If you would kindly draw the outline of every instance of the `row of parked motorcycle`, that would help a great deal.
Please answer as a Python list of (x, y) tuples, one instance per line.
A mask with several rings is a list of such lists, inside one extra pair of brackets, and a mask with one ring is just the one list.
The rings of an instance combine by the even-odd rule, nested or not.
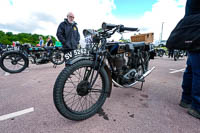
[(22, 44), (22, 45), (18, 43), (16, 46), (6, 45), (1, 45), (0, 50), (0, 67), (5, 71), (11, 73), (17, 73), (21, 72), (27, 68), (28, 66), (29, 68), (29, 63), (36, 64), (36, 65), (51, 62), (55, 65), (54, 66), (63, 64), (64, 62), (64, 55), (61, 47), (37, 47), (33, 46), (30, 44)]
[(161, 57), (165, 56), (164, 55), (169, 57), (167, 58), (173, 58), (175, 62), (176, 61), (179, 59), (185, 57), (183, 56), (187, 56), (187, 52), (183, 50), (179, 50), (177, 49), (171, 50), (167, 49), (167, 50), (163, 48), (155, 48), (154, 51), (155, 51), (155, 55)]

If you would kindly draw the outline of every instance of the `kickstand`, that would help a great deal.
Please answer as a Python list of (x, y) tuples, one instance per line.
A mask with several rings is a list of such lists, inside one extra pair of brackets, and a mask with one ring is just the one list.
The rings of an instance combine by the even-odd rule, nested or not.
[(55, 64), (54, 63), (53, 68), (56, 68), (58, 66)]
[(141, 91), (143, 87), (144, 82), (145, 82), (144, 78), (136, 80), (140, 82), (141, 82), (141, 87), (140, 88), (136, 88)]
[(144, 80), (141, 81), (141, 86), (139, 90), (142, 90), (144, 82), (146, 81)]

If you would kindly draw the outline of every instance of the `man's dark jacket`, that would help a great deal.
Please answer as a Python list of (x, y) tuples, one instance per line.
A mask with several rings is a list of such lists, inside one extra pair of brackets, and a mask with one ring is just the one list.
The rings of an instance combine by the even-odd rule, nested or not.
[(166, 44), (167, 48), (172, 49), (180, 49), (187, 50), (190, 52), (200, 52), (200, 34), (199, 36), (200, 28), (200, 0), (187, 0), (187, 1), (185, 9), (185, 15), (179, 22), (173, 30), (170, 35), (168, 39)]
[(71, 24), (71, 22), (70, 24), (66, 18), (63, 22), (61, 22), (57, 30), (57, 37), (62, 44), (63, 46), (63, 48), (65, 48), (70, 51), (71, 50), (77, 49), (77, 45), (79, 44), (80, 39), (80, 35), (78, 29), (76, 25), (76, 23)]
[(187, 0), (185, 10), (185, 16), (187, 16), (196, 14), (200, 14), (200, 0)]

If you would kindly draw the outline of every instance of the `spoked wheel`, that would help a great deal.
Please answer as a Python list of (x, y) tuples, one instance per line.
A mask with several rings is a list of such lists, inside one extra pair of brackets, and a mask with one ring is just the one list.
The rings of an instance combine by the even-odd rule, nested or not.
[(18, 73), (22, 71), (27, 67), (28, 67), (28, 61), (25, 55), (22, 54), (17, 52), (10, 52), (3, 54), (3, 55), (0, 60), (0, 65), (3, 70), (10, 73)]
[[(90, 82), (91, 80), (93, 81), (95, 76), (91, 79), (92, 75), (93, 67), (92, 69), (93, 61), (87, 60), (83, 60), (85, 61), (80, 61), (71, 66), (67, 66), (59, 75), (54, 86), (53, 96), (54, 98), (54, 103), (58, 111), (65, 117), (72, 120), (83, 120), (88, 118), (92, 116), (101, 108), (105, 101), (107, 97), (107, 95), (109, 88), (109, 81), (108, 76), (104, 68), (103, 67), (101, 68), (97, 78), (96, 81), (92, 87)], [(96, 75), (98, 70), (94, 70), (94, 75)]]
[(61, 51), (54, 51), (51, 58), (51, 62), (56, 65), (60, 65), (64, 63), (64, 53)]

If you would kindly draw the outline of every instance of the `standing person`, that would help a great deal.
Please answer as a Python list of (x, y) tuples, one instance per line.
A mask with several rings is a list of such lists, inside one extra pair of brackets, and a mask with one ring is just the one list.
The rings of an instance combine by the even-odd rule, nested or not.
[[(183, 76), (182, 89), (183, 89), (182, 96), (180, 103), (180, 106), (186, 108), (188, 108), (188, 114), (189, 114), (196, 118), (200, 119), (200, 60), (200, 50), (195, 50), (197, 51), (188, 51), (188, 53), (187, 66)], [(185, 15), (186, 16), (188, 16), (196, 14), (200, 14), (200, 0), (187, 0), (186, 4)], [(196, 44), (196, 46), (195, 49), (197, 46)]]
[(46, 45), (47, 47), (52, 46), (53, 46), (53, 42), (51, 38), (51, 36), (48, 36)]
[(174, 49), (168, 49), (168, 58), (173, 58), (174, 53)]
[(44, 41), (42, 37), (43, 36), (39, 36), (39, 44), (41, 48), (44, 44)]
[(80, 35), (77, 27), (77, 23), (74, 20), (74, 14), (71, 12), (70, 11), (67, 15), (67, 18), (62, 22), (60, 24), (57, 30), (57, 34), (56, 34), (59, 40), (62, 44), (63, 45), (64, 53), (68, 52), (72, 50), (77, 49), (80, 39)]

